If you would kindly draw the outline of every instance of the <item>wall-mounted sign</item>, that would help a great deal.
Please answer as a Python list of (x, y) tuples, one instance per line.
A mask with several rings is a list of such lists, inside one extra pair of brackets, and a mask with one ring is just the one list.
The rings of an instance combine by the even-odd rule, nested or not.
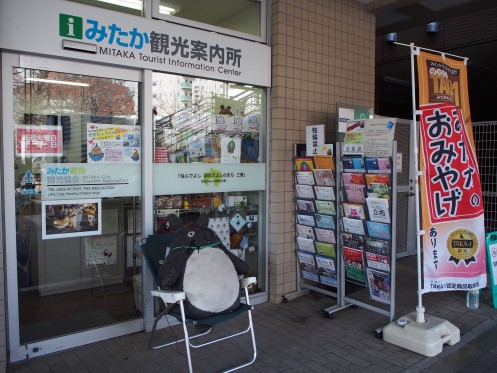
[(45, 163), (41, 170), (41, 192), (42, 200), (53, 200), (87, 198), (100, 198), (134, 196), (139, 196), (141, 192), (141, 164), (119, 164), (108, 163), (93, 164), (83, 163)]
[[(139, 68), (144, 68), (173, 73), (266, 86), (271, 84), (270, 48), (263, 44), (161, 21), (148, 19), (74, 3), (51, 0), (17, 0), (13, 1), (2, 1), (2, 11), (0, 15), (0, 48), (4, 49), (64, 57)], [(30, 24), (29, 28), (18, 27)]]

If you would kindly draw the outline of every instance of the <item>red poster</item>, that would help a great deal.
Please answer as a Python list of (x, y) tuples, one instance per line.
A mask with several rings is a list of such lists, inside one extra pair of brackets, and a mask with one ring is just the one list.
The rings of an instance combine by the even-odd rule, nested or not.
[(63, 154), (62, 127), (58, 126), (26, 125), (18, 125), (15, 130), (16, 146), (16, 156), (62, 156)]

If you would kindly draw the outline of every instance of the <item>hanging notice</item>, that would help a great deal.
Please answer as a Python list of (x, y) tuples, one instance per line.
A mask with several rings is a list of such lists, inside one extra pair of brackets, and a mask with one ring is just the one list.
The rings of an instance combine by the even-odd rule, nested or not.
[(98, 198), (113, 197), (140, 196), (141, 190), (141, 168), (140, 164), (121, 164), (67, 163), (47, 163), (41, 170), (41, 192), (42, 200), (53, 200), (77, 198)]
[(87, 123), (87, 137), (88, 163), (139, 163), (141, 156), (141, 127), (139, 126)]
[(364, 156), (369, 157), (391, 157), (394, 138), (396, 118), (375, 118), (373, 119), (369, 119), (365, 121), (364, 132)]
[(420, 179), (422, 216), (422, 229), (426, 232), (423, 236), (424, 291), (440, 291), (480, 289), (486, 287), (486, 261), (483, 200), (470, 118), (466, 66), (463, 61), (453, 60), (447, 57), (421, 52), (417, 57), (418, 69), (420, 113), (420, 135), (421, 139), (420, 166), (423, 175)]
[(97, 265), (112, 265), (116, 263), (117, 259), (117, 239), (116, 235), (110, 235), (106, 236), (94, 237), (85, 238), (84, 242), (85, 246), (85, 257), (86, 267), (89, 267)]

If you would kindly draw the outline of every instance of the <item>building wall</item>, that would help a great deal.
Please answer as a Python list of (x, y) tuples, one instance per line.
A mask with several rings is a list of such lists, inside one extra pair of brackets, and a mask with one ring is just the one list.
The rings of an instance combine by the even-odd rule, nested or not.
[(271, 126), (269, 164), (270, 169), (269, 214), (269, 301), (279, 303), (283, 295), (296, 290), (295, 236), (293, 156), (293, 143), (305, 143), (305, 130), (308, 125), (325, 124), (326, 142), (335, 142), (336, 103), (374, 108), (375, 60), (375, 17), (366, 11), (365, 7), (354, 0), (285, 0), (272, 3), (271, 25), (272, 67), (271, 116)]

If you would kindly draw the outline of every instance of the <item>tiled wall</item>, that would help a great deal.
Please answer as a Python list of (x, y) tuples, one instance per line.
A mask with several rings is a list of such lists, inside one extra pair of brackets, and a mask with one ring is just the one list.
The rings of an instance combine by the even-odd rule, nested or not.
[(374, 107), (375, 63), (375, 18), (361, 4), (354, 0), (284, 0), (272, 2), (272, 25), (271, 33), (272, 55), (272, 72), (270, 158), (269, 265), (269, 301), (278, 303), (282, 301), (282, 295), (296, 290), (295, 236), (293, 160), (293, 143), (305, 143), (305, 130), (307, 125), (326, 124), (326, 142), (334, 141), (337, 103), (370, 107)]

